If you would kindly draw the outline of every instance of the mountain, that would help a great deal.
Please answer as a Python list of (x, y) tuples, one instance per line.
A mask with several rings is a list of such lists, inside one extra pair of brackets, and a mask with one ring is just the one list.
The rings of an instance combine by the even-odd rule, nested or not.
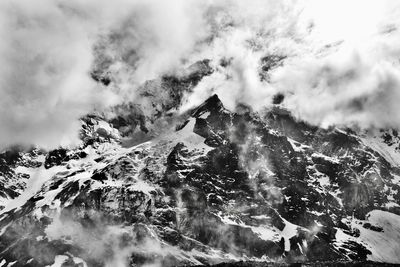
[[(190, 92), (201, 79), (213, 72), (206, 59), (195, 64), (181, 77), (166, 77), (146, 83), (141, 92), (142, 102), (114, 107), (114, 117), (110, 118), (103, 114), (90, 114), (82, 119), (81, 145), (75, 148), (61, 148), (51, 151), (34, 148), (28, 150), (14, 147), (0, 154), (0, 214), (0, 266), (182, 266), (219, 264), (223, 266), (285, 266), (291, 263), (303, 263), (307, 266), (326, 266), (349, 265), (372, 266), (379, 262), (400, 264), (400, 137), (395, 130), (385, 130), (375, 133), (335, 128), (323, 129), (297, 120), (281, 104), (285, 97), (278, 94), (271, 109), (257, 113), (243, 104), (234, 111), (227, 110), (217, 95), (212, 96), (199, 106), (182, 114), (172, 113), (180, 105), (185, 92)], [(98, 82), (110, 81), (104, 77), (98, 78)], [(158, 94), (160, 87), (164, 95)]]

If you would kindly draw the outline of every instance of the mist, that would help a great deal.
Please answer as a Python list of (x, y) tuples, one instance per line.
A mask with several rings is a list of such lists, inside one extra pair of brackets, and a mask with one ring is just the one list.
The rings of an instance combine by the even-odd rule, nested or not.
[[(52, 148), (61, 145), (77, 145), (79, 141), (80, 117), (94, 110), (102, 110), (108, 107), (123, 102), (126, 98), (135, 98), (135, 88), (146, 80), (174, 70), (182, 61), (184, 56), (190, 53), (201, 32), (192, 30), (196, 28), (202, 29), (201, 16), (195, 16), (196, 12), (202, 10), (190, 1), (180, 1), (159, 3), (155, 1), (131, 1), (119, 0), (112, 3), (105, 1), (53, 1), (43, 0), (33, 3), (27, 0), (7, 1), (0, 3), (1, 36), (0, 55), (3, 64), (0, 70), (0, 122), (2, 126), (0, 132), (0, 147), (6, 147), (13, 144), (29, 145), (34, 144), (46, 148)], [(104, 72), (112, 73), (114, 82), (109, 88), (95, 82), (89, 73), (101, 63)]]

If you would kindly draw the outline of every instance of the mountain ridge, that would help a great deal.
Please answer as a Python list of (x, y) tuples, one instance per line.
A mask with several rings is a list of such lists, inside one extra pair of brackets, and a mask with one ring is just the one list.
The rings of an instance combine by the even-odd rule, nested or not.
[[(9, 202), (1, 212), (0, 256), (8, 263), (15, 262), (14, 266), (44, 266), (53, 264), (58, 259), (62, 266), (112, 266), (120, 263), (135, 266), (154, 264), (165, 266), (207, 264), (256, 259), (269, 262), (320, 262), (365, 261), (369, 259), (380, 261), (395, 260), (397, 229), (389, 227), (400, 219), (396, 192), (398, 167), (391, 165), (382, 155), (365, 145), (363, 137), (337, 129), (321, 129), (295, 120), (288, 112), (276, 107), (261, 115), (247, 110), (237, 113), (226, 110), (217, 95), (213, 95), (200, 106), (190, 111), (190, 118), (169, 132), (132, 147), (121, 147), (117, 127), (99, 117), (91, 117), (83, 120), (83, 147), (76, 149), (59, 149), (48, 153), (34, 150), (32, 156), (22, 153), (21, 158), (28, 158), (29, 165), (16, 167), (15, 172), (29, 181), (39, 167), (42, 185), (35, 185), (38, 191), (24, 192)], [(384, 243), (394, 245), (387, 253), (378, 250)]]

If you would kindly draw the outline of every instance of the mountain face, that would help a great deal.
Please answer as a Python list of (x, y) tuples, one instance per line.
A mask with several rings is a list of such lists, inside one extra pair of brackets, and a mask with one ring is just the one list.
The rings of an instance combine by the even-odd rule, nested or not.
[[(181, 104), (183, 94), (193, 88), (199, 80), (212, 72), (207, 60), (196, 63), (183, 77), (165, 77), (144, 86), (140, 96), (145, 100), (140, 104), (126, 104), (114, 108), (117, 115), (110, 119), (100, 114), (92, 114), (82, 118), (81, 146), (71, 149), (61, 148), (49, 152), (35, 148), (26, 151), (15, 147), (0, 154), (0, 266), (175, 266), (225, 263), (224, 267), (242, 261), (259, 266), (256, 262), (350, 264), (354, 262), (375, 262), (400, 263), (400, 145), (400, 137), (396, 131), (382, 131), (377, 134), (356, 132), (350, 129), (323, 129), (298, 121), (279, 104), (285, 99), (282, 95), (276, 97), (272, 108), (257, 114), (242, 104), (234, 111), (227, 110), (217, 95), (213, 95), (198, 107), (178, 116), (171, 116), (170, 111)], [(110, 81), (105, 77), (97, 77), (98, 82)], [(156, 94), (161, 86), (165, 95)]]

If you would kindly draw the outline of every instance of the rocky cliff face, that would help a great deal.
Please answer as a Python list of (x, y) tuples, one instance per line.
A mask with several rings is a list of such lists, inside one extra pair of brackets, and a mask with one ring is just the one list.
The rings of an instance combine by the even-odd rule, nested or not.
[[(297, 121), (279, 105), (284, 96), (277, 96), (274, 107), (263, 113), (253, 113), (250, 108), (242, 106), (234, 112), (226, 109), (216, 94), (198, 107), (179, 116), (171, 117), (168, 112), (179, 105), (184, 91), (189, 90), (204, 76), (213, 71), (204, 60), (185, 76), (179, 78), (167, 77), (153, 83), (164, 87), (167, 97), (143, 90), (144, 103), (115, 107), (116, 117), (110, 119), (100, 115), (89, 115), (82, 119), (81, 146), (73, 149), (62, 148), (48, 152), (34, 148), (29, 151), (14, 148), (0, 154), (0, 194), (2, 207), (0, 218), (0, 266), (173, 266), (211, 264), (245, 261), (259, 261), (283, 263), (304, 262), (363, 262), (367, 260), (400, 264), (400, 200), (399, 137), (396, 131), (383, 131), (376, 134), (358, 133), (348, 129), (322, 129)], [(142, 105), (153, 105), (152, 113), (145, 112)]]

